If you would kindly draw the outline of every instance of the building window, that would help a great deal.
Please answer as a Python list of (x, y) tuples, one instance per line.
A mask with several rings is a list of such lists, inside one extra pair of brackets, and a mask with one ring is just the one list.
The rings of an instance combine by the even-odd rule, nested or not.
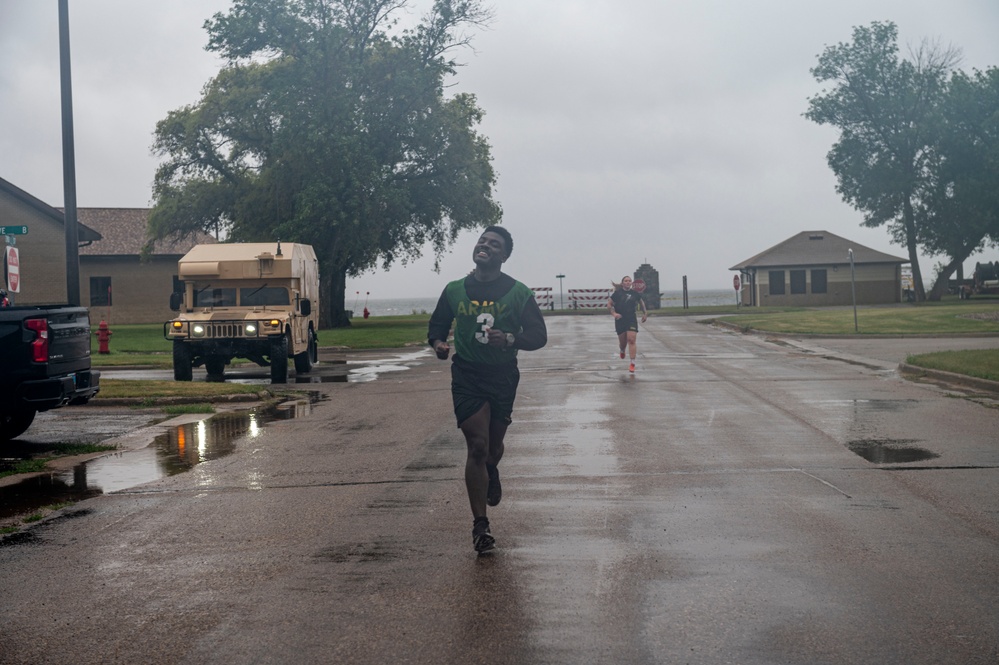
[(790, 270), (790, 290), (791, 294), (804, 294), (807, 292), (806, 287), (806, 270)]
[(785, 271), (769, 271), (769, 295), (785, 295)]
[(112, 299), (111, 276), (104, 277), (90, 277), (90, 306), (112, 306)]
[(811, 270), (811, 274), (812, 294), (823, 294), (827, 293), (827, 271), (824, 269)]

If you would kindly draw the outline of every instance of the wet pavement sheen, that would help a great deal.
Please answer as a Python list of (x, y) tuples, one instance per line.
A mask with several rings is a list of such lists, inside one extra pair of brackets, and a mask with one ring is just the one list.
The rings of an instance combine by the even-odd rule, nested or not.
[[(999, 654), (999, 481), (998, 412), (954, 390), (905, 381), (891, 361), (863, 349), (777, 342), (673, 318), (651, 318), (639, 334), (638, 370), (633, 376), (618, 357), (610, 317), (551, 317), (549, 348), (521, 355), (522, 379), (502, 464), (503, 502), (489, 511), (498, 550), (478, 558), (471, 549), (471, 521), (463, 485), (464, 443), (451, 415), (447, 364), (422, 355), (397, 362), (409, 369), (379, 373), (380, 380), (323, 384), (325, 399), (300, 418), (268, 423), (251, 436), (242, 424), (233, 449), (213, 452), (194, 427), (175, 435), (163, 454), (190, 470), (86, 501), (0, 548), (0, 584), (9, 599), (0, 609), (0, 648), (9, 662), (164, 662), (301, 662), (528, 663), (995, 663)], [(52, 588), (59, 589), (59, 623), (48, 622)]]

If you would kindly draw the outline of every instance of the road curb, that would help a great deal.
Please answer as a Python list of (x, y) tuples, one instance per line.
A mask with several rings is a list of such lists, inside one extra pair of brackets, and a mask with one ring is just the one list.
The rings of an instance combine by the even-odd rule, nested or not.
[(843, 339), (852, 340), (875, 339), (970, 339), (999, 337), (999, 333), (989, 332), (954, 333), (929, 333), (915, 334), (893, 333), (864, 333), (844, 334), (800, 333), (760, 330), (730, 322), (717, 320), (711, 320), (710, 324), (745, 334), (764, 336), (809, 339)]
[(904, 363), (900, 363), (898, 367), (900, 373), (909, 377), (924, 378), (962, 386), (988, 392), (999, 393), (999, 382), (945, 371), (925, 368)]
[[(917, 334), (894, 334), (848, 335), (785, 333), (760, 330), (749, 328), (728, 322), (714, 320), (713, 325), (741, 333), (772, 338), (794, 340), (849, 339), (853, 340), (874, 339), (941, 339), (986, 338), (999, 336), (994, 333)], [(990, 393), (999, 393), (999, 382), (957, 373), (925, 368), (902, 362), (897, 367), (900, 374), (911, 379), (922, 378)]]

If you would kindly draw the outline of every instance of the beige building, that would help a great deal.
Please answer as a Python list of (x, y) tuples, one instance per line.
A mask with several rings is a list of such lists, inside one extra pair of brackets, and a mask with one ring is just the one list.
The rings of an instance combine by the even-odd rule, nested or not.
[[(68, 302), (66, 272), (65, 222), (63, 213), (27, 193), (6, 180), (0, 178), (0, 226), (27, 227), (27, 233), (11, 236), (18, 251), (20, 278), (20, 292), (10, 294), (14, 305), (64, 304)], [(102, 235), (80, 222), (78, 226), (78, 239), (81, 246), (99, 241)], [(87, 301), (81, 292), (81, 304), (86, 305)], [(6, 240), (0, 239), (6, 245)]]
[[(740, 298), (742, 303), (749, 306), (804, 306), (849, 305), (853, 303), (853, 289), (855, 285), (857, 304), (882, 304), (902, 302), (902, 265), (910, 262), (906, 259), (879, 252), (826, 231), (809, 231), (800, 233), (730, 268), (738, 272), (742, 283)], [(851, 278), (850, 250), (853, 254), (853, 268), (855, 276)]]
[(81, 302), (90, 307), (92, 321), (106, 320), (110, 323), (128, 324), (139, 323), (162, 323), (175, 316), (169, 307), (170, 293), (184, 291), (178, 279), (178, 260), (196, 244), (216, 242), (210, 235), (200, 233), (195, 240), (173, 241), (157, 241), (148, 255), (143, 258), (142, 251), (147, 239), (148, 208), (80, 208), (77, 213), (79, 222), (97, 231), (102, 239), (80, 248)]
[[(210, 235), (200, 233), (197, 238), (181, 242), (157, 241), (148, 256), (143, 257), (149, 208), (77, 208), (81, 304), (90, 308), (92, 322), (106, 320), (110, 323), (162, 323), (173, 317), (168, 301), (177, 284), (177, 261), (195, 244), (216, 242)], [(46, 204), (0, 177), (0, 226), (28, 226), (28, 234), (13, 236), (19, 252), (21, 292), (13, 295), (14, 305), (57, 304), (67, 303), (65, 234), (64, 212)]]

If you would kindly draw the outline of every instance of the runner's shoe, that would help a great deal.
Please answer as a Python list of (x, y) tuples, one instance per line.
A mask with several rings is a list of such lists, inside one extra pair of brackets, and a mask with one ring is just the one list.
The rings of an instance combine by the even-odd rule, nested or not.
[(495, 506), (500, 503), (502, 495), (502, 489), (497, 466), (488, 464), (486, 466), (489, 479), (486, 502), (488, 506)]
[(636, 369), (636, 366), (634, 362), (631, 362), (629, 366), (629, 371), (630, 373), (634, 373)]
[(622, 350), (620, 352), (620, 359), (624, 359), (625, 357), (625, 352), (626, 351)]
[(473, 547), (477, 553), (482, 554), (495, 548), (495, 540), (490, 532), (488, 519), (481, 517), (475, 520), (473, 527)]

